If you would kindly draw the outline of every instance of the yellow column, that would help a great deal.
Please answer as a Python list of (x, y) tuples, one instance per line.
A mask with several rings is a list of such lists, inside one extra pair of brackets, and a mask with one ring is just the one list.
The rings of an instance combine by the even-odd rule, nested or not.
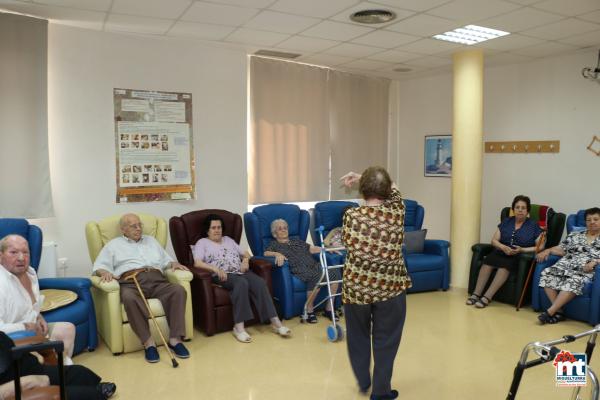
[(454, 54), (453, 124), (452, 167), (451, 228), (451, 265), (452, 271), (451, 282), (454, 287), (467, 287), (471, 257), (472, 255), (471, 246), (480, 240), (481, 191), (483, 138), (482, 132), (483, 94), (483, 54), (481, 50), (470, 50)]

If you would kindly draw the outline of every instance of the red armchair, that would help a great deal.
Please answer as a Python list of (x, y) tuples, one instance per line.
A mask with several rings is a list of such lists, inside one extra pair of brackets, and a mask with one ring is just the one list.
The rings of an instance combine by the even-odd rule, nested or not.
[[(204, 219), (210, 214), (217, 214), (224, 220), (224, 228), (223, 235), (229, 236), (239, 244), (242, 231), (242, 221), (241, 216), (225, 210), (215, 209), (206, 209), (172, 217), (169, 222), (171, 240), (177, 258), (180, 263), (189, 267), (194, 276), (191, 285), (192, 301), (194, 325), (208, 336), (212, 336), (216, 333), (227, 331), (233, 328), (233, 316), (231, 299), (228, 292), (219, 285), (212, 282), (211, 274), (194, 267), (194, 262), (191, 248), (198, 240), (207, 236), (202, 230)], [(271, 272), (271, 264), (264, 260), (250, 259), (250, 269), (266, 281), (270, 292), (272, 293)], [(250, 324), (257, 321), (248, 321), (245, 323)]]

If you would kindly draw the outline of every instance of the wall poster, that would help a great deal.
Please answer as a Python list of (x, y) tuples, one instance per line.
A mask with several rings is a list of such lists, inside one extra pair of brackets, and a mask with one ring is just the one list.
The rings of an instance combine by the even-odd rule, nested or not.
[(192, 118), (192, 94), (182, 93), (124, 89), (115, 88), (114, 93), (114, 109), (115, 125), (117, 202), (139, 202), (194, 199), (195, 195)]
[(427, 177), (451, 177), (452, 167), (452, 135), (437, 135), (435, 136), (425, 136), (425, 151), (424, 158), (425, 162), (424, 175)]

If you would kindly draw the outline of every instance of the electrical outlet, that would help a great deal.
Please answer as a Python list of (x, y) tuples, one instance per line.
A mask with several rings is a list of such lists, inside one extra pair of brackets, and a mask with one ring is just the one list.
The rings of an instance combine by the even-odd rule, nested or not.
[(59, 267), (59, 268), (64, 269), (66, 269), (68, 266), (68, 258), (64, 257), (58, 259)]

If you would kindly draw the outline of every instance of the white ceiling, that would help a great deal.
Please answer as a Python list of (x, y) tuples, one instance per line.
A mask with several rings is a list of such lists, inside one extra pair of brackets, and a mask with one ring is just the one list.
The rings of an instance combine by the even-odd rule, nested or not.
[[(244, 48), (250, 53), (263, 49), (300, 53), (299, 61), (397, 79), (436, 74), (450, 69), (452, 52), (469, 47), (431, 39), (432, 36), (470, 23), (512, 32), (511, 35), (477, 45), (485, 50), (486, 65), (509, 64), (600, 47), (600, 0), (377, 0), (367, 1), (345, 0), (42, 0), (0, 0), (0, 9), (45, 18), (55, 23), (102, 31), (191, 38)], [(398, 19), (388, 23), (375, 25), (356, 24), (348, 19), (350, 13), (367, 8), (382, 8), (394, 11)], [(394, 72), (394, 68), (410, 68), (410, 72)]]

